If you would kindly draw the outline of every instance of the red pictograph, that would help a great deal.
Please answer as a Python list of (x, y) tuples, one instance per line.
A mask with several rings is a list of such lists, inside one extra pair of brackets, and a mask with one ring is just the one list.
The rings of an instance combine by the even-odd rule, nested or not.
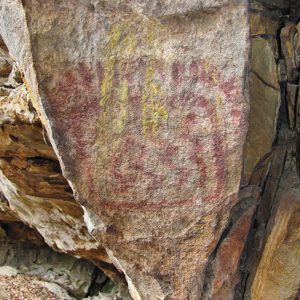
[[(101, 85), (105, 77), (105, 69), (101, 63), (89, 68), (84, 62), (62, 75), (63, 79), (55, 87), (48, 91), (49, 113), (55, 117), (56, 123), (54, 127), (58, 137), (68, 143), (74, 150), (70, 159), (74, 159), (78, 167), (70, 172), (81, 172), (83, 181), (86, 186), (93, 201), (104, 209), (160, 209), (191, 205), (195, 203), (212, 202), (221, 199), (226, 188), (227, 174), (226, 160), (228, 153), (226, 129), (227, 124), (232, 129), (230, 133), (238, 137), (240, 130), (246, 124), (242, 88), (236, 78), (224, 78), (216, 68), (202, 61), (194, 60), (188, 63), (156, 61), (153, 67), (154, 71), (153, 82), (160, 86), (159, 104), (165, 108), (168, 113), (168, 119), (160, 125), (157, 133), (147, 135), (143, 130), (143, 89), (146, 83), (145, 75), (148, 59), (139, 59), (131, 62), (126, 62), (126, 69), (123, 62), (116, 62), (113, 75), (111, 98), (107, 104), (105, 124), (98, 123), (104, 108), (99, 105), (101, 97)], [(111, 124), (118, 111), (118, 85), (125, 80), (128, 85), (127, 117), (125, 127), (122, 133), (114, 134), (111, 130)], [(223, 107), (218, 107), (218, 100), (211, 95), (220, 97)], [(193, 188), (195, 193), (202, 196), (193, 197)], [(104, 158), (102, 154), (104, 148), (111, 150), (106, 150)], [(107, 128), (104, 134), (101, 125)], [(122, 65), (122, 71), (118, 64)], [(205, 129), (201, 128), (204, 123)]]

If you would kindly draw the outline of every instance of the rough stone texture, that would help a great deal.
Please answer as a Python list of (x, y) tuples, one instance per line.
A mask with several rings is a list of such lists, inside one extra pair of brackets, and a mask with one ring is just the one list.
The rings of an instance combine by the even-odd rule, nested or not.
[[(37, 229), (52, 247), (92, 259), (113, 278), (118, 276), (107, 262), (111, 261), (126, 277), (133, 299), (299, 299), (299, 180), (295, 170), (300, 170), (300, 97), (299, 89), (300, 47), (299, 3), (295, 1), (271, 0), (249, 1), (252, 48), (252, 60), (250, 72), (250, 113), (249, 128), (243, 159), (242, 186), (238, 192), (241, 175), (241, 152), (247, 125), (247, 88), (244, 78), (247, 61), (247, 9), (243, 1), (156, 0), (80, 1), (3, 0), (0, 4), (0, 30), (5, 40), (0, 39), (0, 120), (1, 131), (0, 162), (2, 189), (0, 196), (0, 220), (11, 223), (21, 219)], [(52, 149), (50, 142), (58, 156), (62, 169), (82, 207), (75, 202)], [(5, 236), (4, 225), (0, 230), (0, 238)], [(61, 231), (69, 239), (58, 238)], [(92, 242), (100, 246), (88, 250)], [(7, 55), (7, 46), (15, 62)], [(49, 214), (54, 206), (58, 214)], [(8, 250), (13, 256), (19, 249)]]
[(276, 126), (277, 118), (280, 102), (280, 95), (279, 80), (277, 74), (277, 65), (276, 61), (278, 56), (276, 36), (276, 32), (278, 28), (278, 20), (277, 22), (269, 17), (251, 13), (250, 18), (252, 41), (252, 54), (250, 78), (250, 111), (249, 128), (245, 145), (244, 162), (244, 177), (245, 182), (249, 182), (251, 175), (254, 176), (261, 160), (266, 155), (271, 151), (272, 145), (276, 135)]
[[(14, 62), (11, 68), (11, 73), (2, 78), (3, 80), (0, 85), (0, 208), (0, 221), (9, 222), (21, 221), (37, 229), (42, 235), (47, 243), (56, 250), (91, 259), (117, 282), (124, 285), (124, 280), (117, 270), (112, 266), (103, 247), (89, 234), (83, 216), (83, 209), (75, 202), (71, 189), (63, 176), (56, 156), (50, 144), (46, 133), (33, 107), (27, 90), (22, 79), (22, 75)], [(0, 56), (8, 57), (5, 51)], [(4, 45), (0, 46), (5, 49)]]
[[(83, 219), (83, 210), (74, 200), (67, 182), (62, 175), (59, 164), (51, 146), (47, 145), (45, 141), (46, 137), (39, 120), (31, 105), (28, 93), (24, 85), (20, 85), (14, 89), (2, 88), (5, 95), (0, 97), (0, 137), (1, 141), (0, 148), (0, 189), (6, 204), (6, 210), (11, 212), (2, 215), (12, 215), (16, 218), (36, 228), (42, 235), (50, 246), (64, 252), (70, 252), (85, 256), (84, 253), (91, 251), (91, 258), (97, 258), (92, 253), (97, 251), (100, 258), (105, 260), (106, 255), (98, 243), (89, 234)], [(2, 221), (7, 220), (7, 217), (3, 217)]]
[[(71, 297), (63, 288), (56, 284), (45, 281), (40, 280), (39, 277), (19, 274), (15, 276), (0, 276), (0, 299), (3, 300), (64, 300), (76, 300), (79, 298)], [(98, 295), (79, 299), (83, 300), (111, 300), (120, 299), (117, 295), (105, 293), (99, 293)]]
[[(249, 295), (258, 265), (262, 256), (266, 238), (267, 237), (266, 230), (270, 216), (271, 211), (276, 202), (275, 200), (279, 182), (282, 175), (287, 153), (287, 145), (293, 145), (293, 139), (291, 136), (291, 132), (284, 130), (278, 132), (276, 147), (275, 145), (270, 159), (266, 163), (265, 167), (267, 170), (260, 180), (256, 185), (252, 185), (252, 189), (256, 190), (255, 193), (251, 192), (251, 197), (257, 201), (257, 207), (255, 215), (252, 221), (253, 225), (247, 240), (244, 251), (242, 255), (240, 268), (241, 274), (241, 281), (238, 285), (236, 290), (235, 299), (252, 299)], [(250, 184), (247, 188), (251, 188)]]
[(264, 11), (267, 9), (273, 10), (276, 9), (280, 9), (282, 10), (289, 9), (290, 4), (293, 0), (292, 1), (280, 0), (251, 0), (249, 1), (251, 5), (251, 6), (258, 10)]
[[(291, 22), (295, 17), (294, 7), (290, 6), (290, 15), (282, 17), (281, 23), (286, 25), (278, 31), (277, 40), (279, 44), (278, 59), (281, 99), (281, 103), (278, 118), (276, 139), (274, 143), (268, 159), (262, 161), (267, 171), (260, 181), (255, 181), (261, 188), (261, 195), (258, 199), (258, 208), (253, 221), (254, 225), (247, 243), (241, 268), (244, 270), (242, 283), (247, 289), (242, 288), (237, 295), (244, 299), (299, 299), (299, 243), (297, 235), (299, 228), (298, 212), (299, 208), (299, 171), (299, 151), (299, 98), (297, 94), (299, 82), (298, 41), (298, 31), (296, 23)], [(290, 240), (288, 236), (292, 236), (295, 238)]]
[(239, 269), (241, 256), (244, 249), (250, 228), (252, 224), (252, 220), (256, 207), (255, 203), (250, 202), (239, 217), (235, 219), (232, 227), (227, 235), (222, 242), (219, 248), (213, 263), (213, 268), (214, 278), (211, 284), (210, 299), (234, 299), (236, 285), (240, 282), (240, 278)]
[[(250, 18), (250, 29), (252, 37), (253, 38), (267, 36), (275, 38), (276, 37), (276, 33), (279, 27), (279, 21), (275, 19), (276, 20), (273, 19), (269, 16), (263, 16), (263, 15), (252, 12), (251, 11)], [(272, 78), (275, 74), (271, 74)], [(272, 54), (270, 58), (272, 58)]]
[(295, 169), (294, 163), (292, 159), (286, 163), (285, 171), (280, 182), (279, 189), (277, 196), (278, 200), (278, 205), (274, 210), (267, 229), (269, 235), (256, 274), (251, 290), (251, 295), (248, 299), (258, 300), (259, 299), (296, 299), (300, 283), (300, 237), (299, 233), (300, 223), (300, 183), (298, 175)]
[[(118, 299), (127, 300), (131, 299), (126, 289), (121, 285), (115, 283), (93, 264), (89, 261), (66, 254), (53, 251), (50, 247), (46, 245), (42, 237), (36, 230), (29, 228), (20, 222), (10, 222), (0, 222), (0, 275), (7, 276), (13, 276), (18, 274), (20, 278), (31, 276), (44, 286), (55, 292), (63, 291), (68, 297), (63, 299), (107, 300)], [(30, 297), (30, 290), (20, 287), (13, 292), (17, 295), (25, 291), (24, 297)], [(0, 279), (0, 298), (7, 295), (7, 290), (3, 289), (2, 283), (6, 281), (2, 276)], [(12, 282), (17, 281), (16, 278), (12, 278)], [(48, 299), (47, 297), (40, 300)]]
[(126, 275), (134, 299), (154, 299), (168, 297), (172, 299), (194, 299), (202, 290), (204, 270), (209, 256), (215, 247), (227, 222), (230, 209), (236, 203), (240, 180), (242, 148), (247, 128), (246, 120), (248, 108), (245, 79), (245, 72), (248, 59), (248, 31), (246, 3), (242, 1), (134, 1), (45, 1), (29, 0), (21, 1), (1, 1), (2, 10), (0, 20), (1, 34), (11, 53), (22, 69), (35, 106), (38, 110), (63, 167), (63, 171), (81, 204), (97, 214), (84, 217), (91, 231), (106, 249), (112, 260)]
[(10, 208), (7, 200), (1, 192), (0, 193), (0, 220), (5, 221), (17, 221), (19, 220), (17, 216)]
[(55, 300), (70, 300), (73, 298), (66, 296), (62, 297), (62, 293), (60, 293), (60, 296), (55, 293), (51, 292), (47, 287), (43, 286), (42, 282), (36, 278), (32, 276), (17, 275), (12, 277), (10, 276), (0, 276), (0, 300), (20, 300), (18, 299), (26, 300), (38, 300), (42, 299)]
[[(89, 234), (83, 218), (83, 209), (75, 202), (69, 186), (62, 174), (57, 158), (50, 145), (45, 131), (40, 122), (36, 112), (32, 106), (31, 100), (22, 80), (22, 75), (14, 62), (10, 74), (3, 78), (3, 82), (0, 88), (0, 170), (1, 174), (0, 205), (0, 222), (23, 222), (37, 229), (53, 249), (90, 259), (116, 282), (124, 297), (127, 293), (124, 278), (112, 265), (104, 249)], [(23, 249), (18, 248), (14, 250), (8, 250), (16, 254)], [(8, 57), (3, 51), (4, 55)]]
[[(41, 280), (58, 284), (69, 292), (70, 294), (79, 298), (83, 298), (87, 293), (92, 282), (95, 266), (90, 262), (64, 254), (55, 252), (46, 245), (42, 237), (34, 230), (27, 228), (22, 223), (13, 223), (9, 223), (1, 224), (1, 229), (5, 232), (0, 238), (0, 266), (8, 266), (16, 271), (20, 274), (25, 274), (38, 277)], [(6, 267), (1, 267), (2, 273)], [(8, 275), (7, 272), (1, 275)]]
[[(289, 23), (281, 30), (280, 35), (282, 50), (284, 57), (285, 64), (286, 68), (287, 86), (286, 87), (287, 93), (288, 117), (289, 125), (290, 129), (294, 129), (297, 122), (297, 115), (296, 115), (299, 110), (296, 106), (300, 104), (297, 101), (297, 97), (299, 85), (299, 72), (298, 70), (300, 66), (300, 22), (298, 25), (294, 23)], [(299, 121), (297, 126), (299, 130)]]
[(287, 71), (287, 79), (289, 83), (294, 83), (296, 84), (299, 75), (297, 71), (297, 69), (299, 66), (299, 58), (297, 54), (299, 50), (298, 37), (298, 32), (299, 24), (298, 26), (294, 23), (290, 23), (285, 26), (285, 27), (281, 29), (280, 36), (282, 48), (282, 50), (285, 60)]
[(281, 178), (276, 197), (274, 193), (275, 201), (267, 227), (267, 237), (264, 242), (263, 250), (259, 264), (256, 270), (254, 280), (250, 291), (247, 296), (253, 299), (272, 299), (276, 298), (283, 299), (298, 299), (300, 283), (299, 278), (300, 267), (299, 262), (300, 249), (299, 238), (299, 210), (300, 206), (299, 195), (299, 126), (300, 122), (299, 115), (299, 97), (296, 96), (299, 89), (299, 24), (287, 22), (281, 30), (280, 35), (281, 46), (286, 76), (282, 89), (286, 91), (282, 98), (286, 104), (286, 126), (290, 129), (289, 134), (290, 138), (287, 144), (289, 150), (285, 165), (285, 170)]

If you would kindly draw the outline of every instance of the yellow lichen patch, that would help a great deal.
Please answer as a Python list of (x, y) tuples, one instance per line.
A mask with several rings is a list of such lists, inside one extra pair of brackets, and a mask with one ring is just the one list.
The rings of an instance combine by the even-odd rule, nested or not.
[(135, 60), (137, 55), (137, 44), (143, 44), (146, 48), (139, 48), (146, 52), (142, 54), (146, 60), (146, 69), (145, 69), (143, 86), (141, 98), (142, 119), (143, 129), (144, 133), (151, 132), (156, 132), (162, 122), (168, 119), (168, 114), (165, 108), (162, 104), (162, 99), (166, 97), (162, 88), (162, 84), (158, 78), (155, 78), (155, 65), (157, 61), (155, 53), (158, 49), (155, 44), (162, 28), (162, 26), (153, 21), (149, 20), (144, 22), (143, 28), (139, 30), (134, 21), (127, 23), (123, 22), (113, 25), (110, 30), (108, 42), (104, 50), (106, 58), (104, 62), (104, 77), (101, 86), (101, 98), (99, 104), (103, 110), (100, 117), (100, 121), (103, 133), (107, 131), (109, 126), (116, 133), (121, 133), (125, 128), (128, 116), (128, 108), (129, 84), (124, 75), (130, 72), (130, 61)]
[(118, 97), (119, 102), (123, 104), (126, 104), (128, 101), (128, 82), (126, 80), (122, 80), (120, 84), (117, 91)]
[(162, 122), (167, 120), (168, 118), (168, 113), (166, 110), (164, 106), (159, 103), (151, 103), (149, 104), (145, 104), (143, 108), (143, 128), (145, 133), (149, 132), (154, 133), (155, 133)]
[[(133, 34), (130, 29), (130, 27), (126, 29), (125, 24), (119, 23), (121, 24), (114, 24), (111, 29), (109, 35), (109, 39), (105, 52), (108, 56), (104, 64), (104, 78), (102, 82), (101, 89), (101, 97), (99, 105), (104, 109), (107, 103), (111, 99), (113, 95), (115, 70), (116, 66), (116, 62), (120, 53), (122, 54), (126, 53), (130, 55), (133, 53), (136, 46), (136, 41)], [(121, 63), (119, 66), (120, 69), (119, 72), (126, 72), (126, 67), (125, 69)], [(115, 90), (122, 90), (123, 88), (117, 85)], [(124, 83), (121, 84), (124, 88)], [(127, 85), (127, 91), (128, 89), (128, 83)]]
[(134, 50), (136, 49), (136, 45), (137, 43), (136, 39), (134, 35), (131, 31), (129, 31), (124, 38), (121, 44), (121, 47), (119, 48), (123, 49), (124, 52), (127, 52), (127, 56), (128, 55), (130, 56), (134, 54)]
[(123, 28), (121, 24), (114, 24), (111, 29), (109, 35), (109, 50), (113, 50), (116, 49), (119, 43), (123, 30)]
[(218, 80), (217, 75), (215, 71), (212, 71), (211, 76), (211, 78), (216, 85), (218, 82)]
[(105, 52), (107, 53), (108, 57), (104, 65), (104, 76), (101, 87), (101, 96), (100, 103), (99, 103), (102, 108), (105, 108), (107, 102), (112, 96), (114, 73), (115, 66), (117, 50), (118, 50), (120, 42), (123, 32), (123, 28), (120, 24), (116, 24), (112, 26), (112, 27), (109, 34), (109, 39), (107, 48)]
[(150, 60), (147, 65), (145, 71), (145, 81), (146, 85), (152, 84), (151, 83), (153, 80), (155, 72), (154, 66), (154, 62)]
[(145, 85), (142, 96), (142, 114), (143, 130), (145, 134), (150, 132), (155, 133), (163, 121), (166, 121), (168, 118), (168, 113), (165, 108), (161, 103), (161, 101), (165, 94), (161, 86), (155, 79), (155, 60), (151, 59), (148, 63), (145, 70)]
[(222, 100), (221, 96), (217, 95), (215, 99), (215, 104), (211, 104), (214, 105), (216, 107), (215, 112), (215, 114), (211, 117), (213, 118), (213, 122), (216, 126), (220, 126), (221, 125), (222, 115), (221, 116), (222, 109), (223, 103), (222, 105)]
[(107, 101), (111, 98), (112, 94), (113, 82), (114, 72), (115, 58), (113, 57), (107, 61), (105, 65), (105, 74), (101, 87), (101, 94), (102, 96), (99, 104), (103, 109), (106, 105)]
[(217, 109), (221, 109), (222, 107), (222, 99), (219, 95), (216, 97), (216, 101)]
[(209, 67), (208, 63), (204, 63), (204, 69), (207, 74), (209, 73)]
[(119, 111), (118, 116), (114, 119), (113, 124), (113, 128), (115, 133), (121, 133), (124, 129), (127, 121), (128, 115), (128, 82), (124, 80), (120, 83), (120, 84), (117, 91), (119, 104)]

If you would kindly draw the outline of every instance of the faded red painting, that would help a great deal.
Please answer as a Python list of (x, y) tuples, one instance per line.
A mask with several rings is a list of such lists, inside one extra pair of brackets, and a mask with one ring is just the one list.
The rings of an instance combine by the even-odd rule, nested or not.
[(215, 201), (226, 195), (227, 169), (227, 160), (230, 155), (226, 134), (238, 138), (242, 127), (246, 127), (244, 107), (242, 101), (241, 89), (235, 78), (223, 78), (221, 73), (214, 67), (203, 61), (193, 61), (186, 63), (155, 60), (150, 62), (146, 59), (141, 58), (131, 62), (115, 61), (113, 67), (107, 71), (107, 65), (98, 62), (96, 70), (83, 63), (62, 74), (63, 80), (51, 90), (50, 105), (51, 109), (49, 113), (56, 116), (56, 131), (64, 143), (69, 143), (74, 152), (69, 154), (69, 161), (73, 159), (78, 167), (75, 172), (83, 173), (82, 179), (88, 193), (98, 204), (107, 209), (149, 209), (168, 208)]

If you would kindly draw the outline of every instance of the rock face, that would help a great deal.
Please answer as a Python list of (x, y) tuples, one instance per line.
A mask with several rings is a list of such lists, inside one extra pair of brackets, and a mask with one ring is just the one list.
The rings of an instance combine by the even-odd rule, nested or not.
[[(124, 300), (129, 300), (128, 291), (123, 290), (100, 270), (90, 261), (63, 253), (59, 253), (51, 249), (45, 242), (43, 238), (36, 230), (29, 228), (21, 222), (3, 222), (1, 219), (0, 228), (0, 294), (1, 300), (22, 299), (51, 299), (45, 296), (39, 298), (35, 298), (31, 291), (36, 280), (51, 291), (59, 292), (62, 291), (65, 295), (59, 295), (58, 299), (64, 300), (69, 299), (104, 300), (120, 298)], [(18, 286), (19, 279), (27, 281), (27, 288), (22, 284)]]
[(248, 61), (248, 37), (247, 6), (244, 1), (129, 1), (79, 1), (22, 1), (2, 1), (1, 34), (12, 55), (19, 63), (35, 106), (39, 112), (63, 167), (64, 174), (70, 183), (78, 201), (94, 214), (86, 216), (91, 232), (106, 249), (113, 262), (126, 274), (132, 296), (136, 299), (151, 299), (164, 298), (177, 299), (194, 298), (201, 294), (205, 266), (227, 222), (230, 209), (237, 201), (240, 180), (242, 150), (247, 128), (248, 103), (245, 72)]
[(300, 223), (300, 207), (299, 190), (300, 184), (298, 175), (292, 160), (286, 162), (285, 170), (282, 177), (277, 195), (278, 201), (278, 205), (270, 220), (268, 230), (269, 234), (256, 274), (251, 290), (251, 299), (296, 299), (300, 283), (300, 237), (299, 233)]
[(0, 120), (1, 126), (0, 137), (1, 141), (0, 148), (0, 188), (4, 197), (3, 204), (5, 200), (9, 202), (10, 213), (15, 215), (14, 220), (21, 220), (37, 229), (43, 236), (50, 246), (65, 252), (81, 253), (98, 250), (100, 257), (101, 247), (89, 234), (83, 219), (83, 211), (73, 198), (67, 182), (63, 177), (55, 154), (50, 146), (45, 143), (43, 129), (35, 112), (30, 107), (31, 103), (24, 85), (20, 85), (14, 89), (2, 88), (3, 95), (0, 101)]
[[(43, 237), (48, 245), (56, 250), (86, 258), (92, 260), (107, 273), (119, 282), (123, 278), (119, 278), (118, 272), (112, 266), (104, 249), (89, 233), (83, 217), (84, 212), (80, 205), (75, 201), (67, 181), (62, 175), (58, 160), (48, 140), (47, 135), (32, 105), (31, 100), (15, 63), (14, 64), (10, 66), (11, 73), (2, 77), (2, 84), (0, 88), (0, 199), (0, 223), (15, 222), (22, 222), (36, 229)], [(1, 58), (7, 60), (7, 53), (3, 50)]]
[(240, 212), (238, 214), (227, 235), (223, 240), (217, 252), (212, 264), (213, 274), (210, 291), (210, 299), (234, 299), (236, 286), (240, 281), (239, 269), (241, 256), (244, 249), (250, 228), (252, 224), (252, 219), (256, 208), (255, 202), (248, 198), (248, 202), (244, 200), (245, 207), (240, 208)]
[[(40, 280), (49, 281), (58, 284), (67, 290), (70, 294), (79, 298), (83, 298), (87, 293), (93, 279), (93, 273), (96, 268), (92, 263), (81, 259), (77, 259), (71, 256), (64, 254), (55, 252), (46, 245), (42, 237), (33, 230), (28, 228), (20, 223), (6, 223), (1, 226), (3, 233), (0, 237), (1, 246), (0, 249), (0, 266), (10, 266), (16, 273), (34, 276), (38, 276)], [(7, 275), (7, 272), (3, 272), (8, 267), (0, 267), (2, 271), (2, 275)]]
[[(63, 0), (0, 0), (0, 238), (7, 235), (7, 228), (17, 228), (22, 221), (38, 232), (48, 245), (54, 249), (90, 260), (121, 286), (125, 276), (133, 300), (146, 299), (217, 299), (299, 299), (299, 228), (300, 112), (299, 74), (300, 68), (300, 5), (295, 1), (245, 0), (114, 0)], [(52, 280), (81, 299), (89, 283), (89, 272), (96, 272), (91, 263), (86, 263), (82, 279), (68, 273), (68, 284)], [(11, 267), (20, 267), (8, 254), (18, 250), (1, 246), (0, 252)], [(79, 280), (85, 281), (81, 289), (71, 286)], [(76, 260), (66, 255), (66, 262)]]
[(248, 260), (252, 266), (245, 293), (245, 299), (299, 299), (299, 272), (300, 268), (299, 259), (300, 248), (299, 239), (299, 157), (299, 126), (300, 122), (299, 115), (299, 70), (300, 64), (299, 55), (300, 51), (299, 36), (299, 23), (290, 20), (298, 20), (296, 6), (290, 11), (296, 14), (291, 15), (291, 19), (284, 22), (284, 26), (279, 30), (278, 39), (280, 47), (278, 58), (281, 92), (281, 107), (279, 113), (279, 122), (277, 130), (277, 141), (273, 145), (272, 157), (269, 170), (269, 175), (264, 188), (261, 201), (258, 207), (258, 212), (254, 222), (258, 225), (256, 231), (250, 251), (259, 257)]
[(255, 168), (263, 157), (270, 153), (276, 134), (276, 124), (278, 117), (278, 113), (280, 102), (280, 91), (277, 67), (278, 51), (276, 31), (278, 30), (278, 21), (252, 13), (250, 17), (250, 25), (252, 39), (251, 54), (250, 84), (250, 97), (251, 101), (250, 110), (249, 128), (245, 145), (244, 162), (244, 179), (247, 183), (251, 181), (250, 176), (255, 176), (257, 171)]

